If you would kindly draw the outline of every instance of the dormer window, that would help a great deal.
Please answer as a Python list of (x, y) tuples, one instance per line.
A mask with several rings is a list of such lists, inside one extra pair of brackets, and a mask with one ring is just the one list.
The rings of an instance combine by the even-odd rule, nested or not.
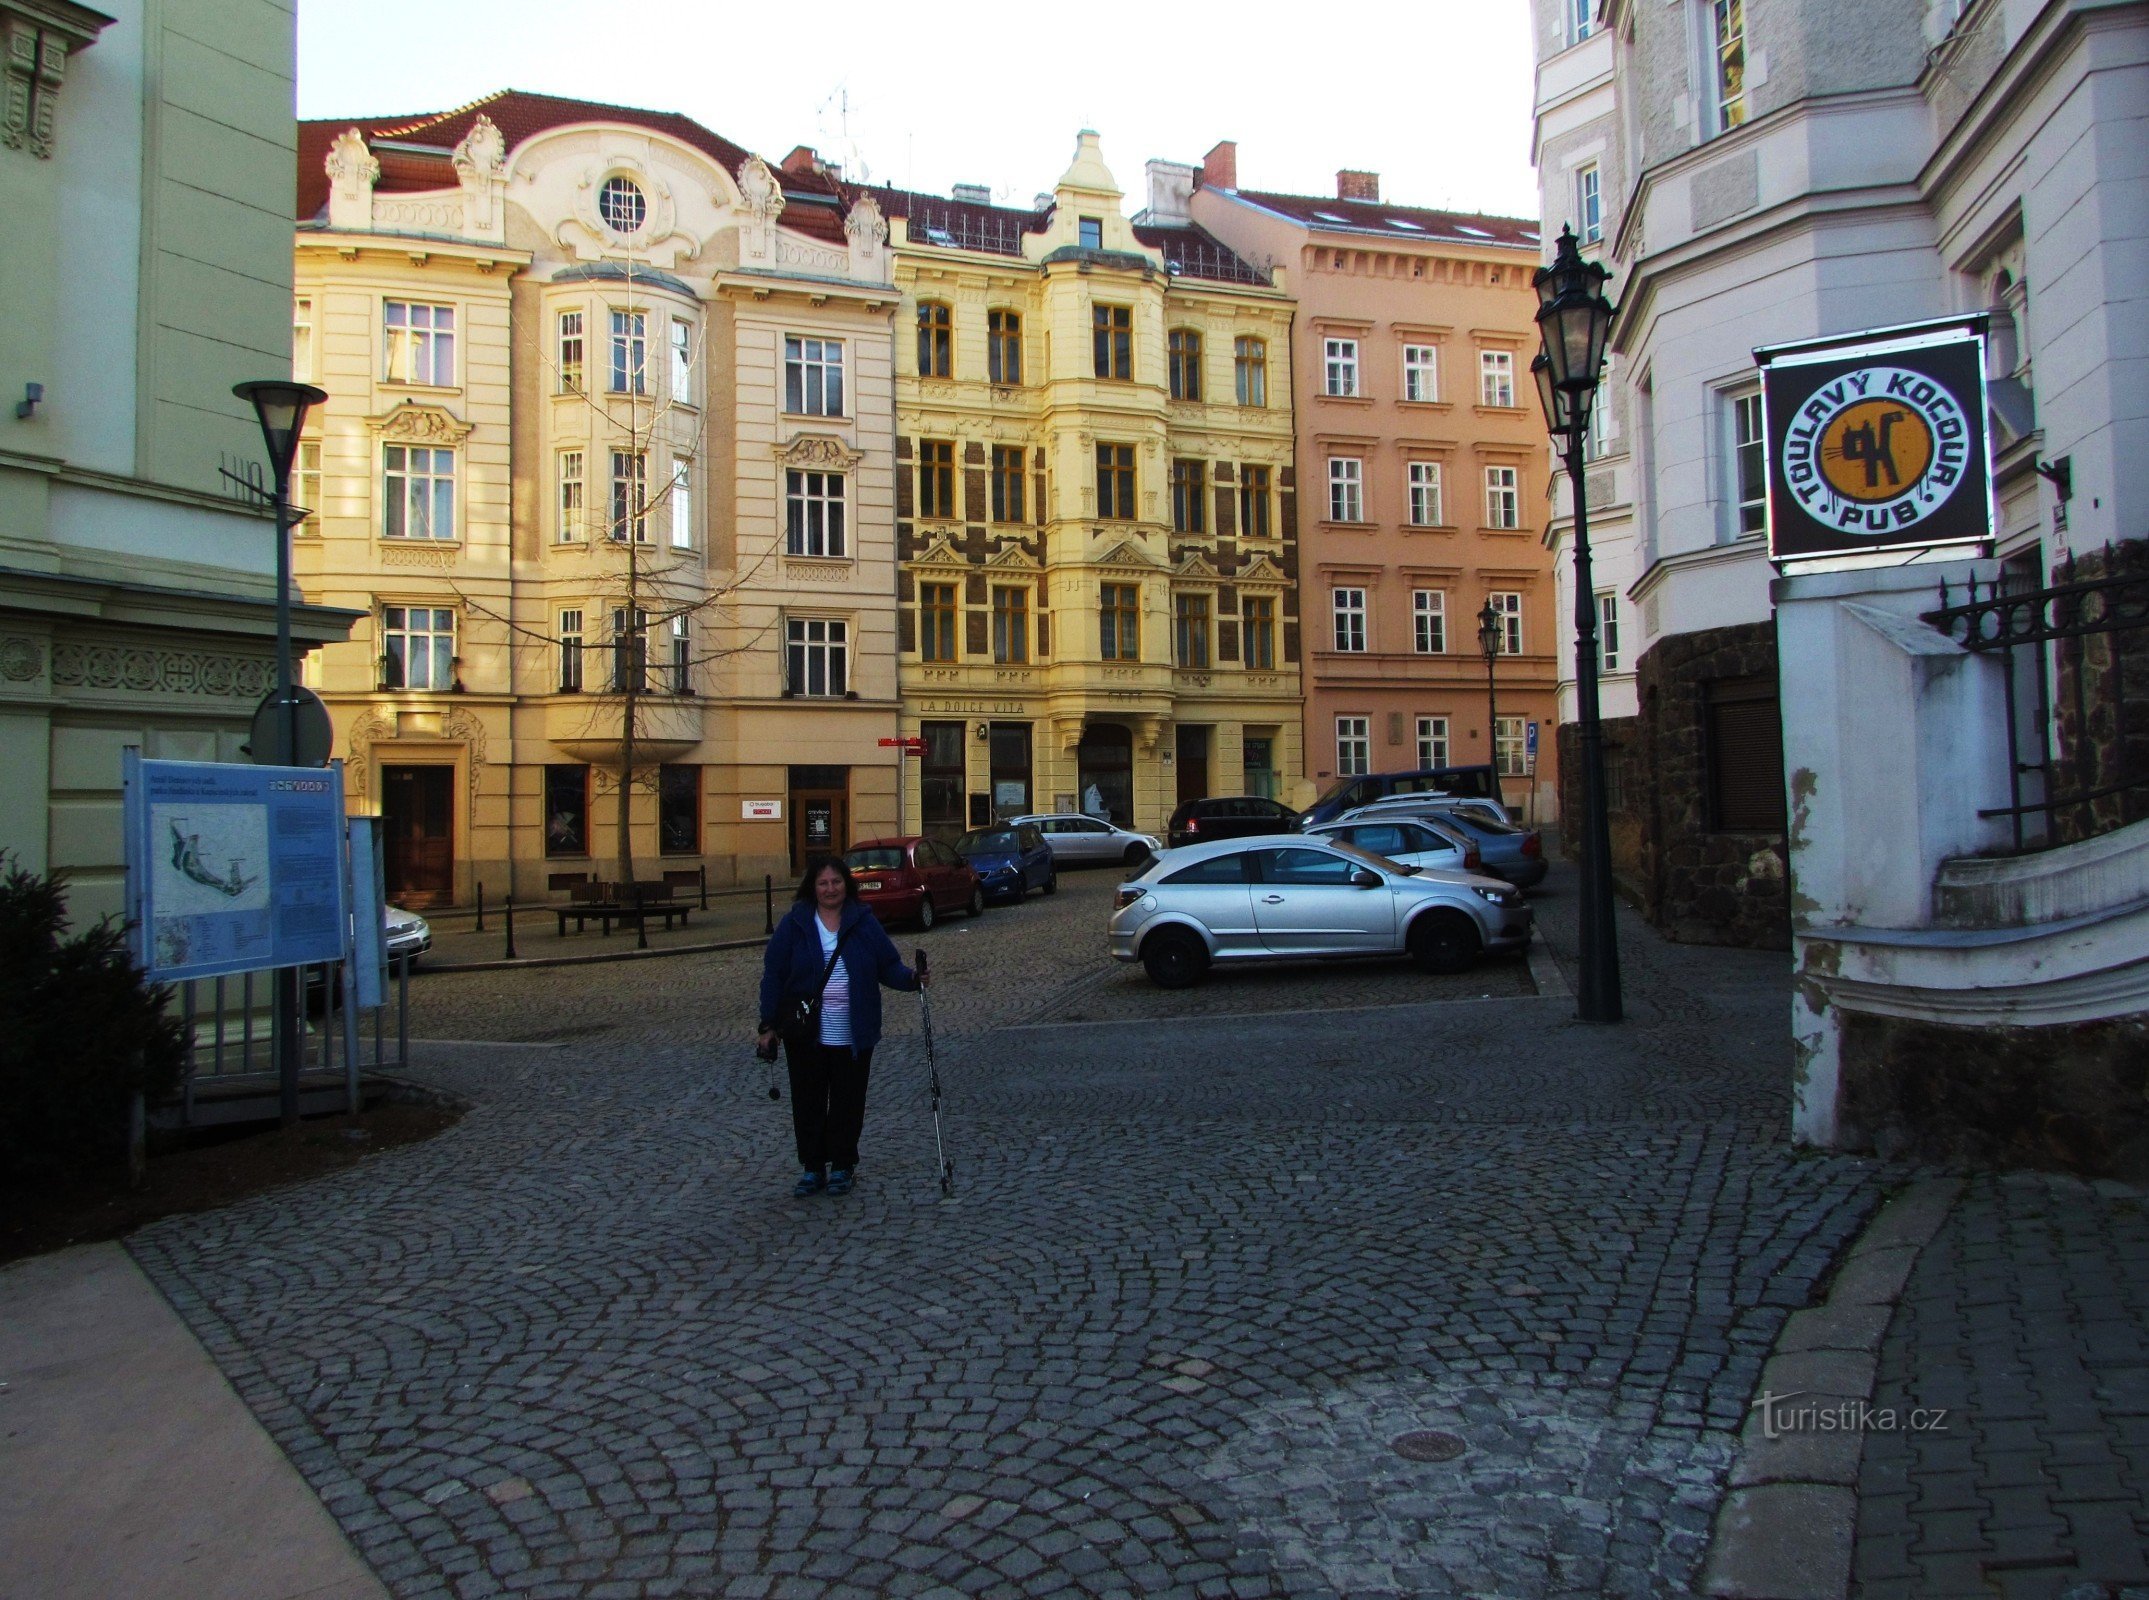
[(1081, 249), (1102, 250), (1102, 218), (1084, 216), (1078, 219), (1078, 242)]
[(609, 230), (619, 235), (630, 235), (639, 231), (647, 218), (647, 202), (642, 190), (630, 179), (618, 175), (606, 180), (600, 190), (598, 205), (600, 219)]

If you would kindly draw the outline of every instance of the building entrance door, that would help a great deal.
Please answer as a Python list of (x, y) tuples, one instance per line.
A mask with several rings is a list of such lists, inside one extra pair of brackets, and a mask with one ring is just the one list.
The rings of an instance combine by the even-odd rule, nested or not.
[(1078, 785), (1078, 807), (1095, 815), (1099, 807), (1108, 820), (1122, 827), (1134, 827), (1132, 801), (1132, 734), (1125, 726), (1109, 723), (1093, 723), (1086, 726), (1077, 749)]
[(452, 904), (454, 892), (454, 767), (446, 765), (384, 766), (381, 772), (384, 889), (392, 901), (409, 909), (426, 909)]
[(924, 721), (919, 730), (925, 746), (920, 764), (921, 782), (921, 805), (920, 832), (936, 838), (953, 839), (965, 830), (966, 755), (965, 740), (966, 725), (959, 721)]
[(1176, 731), (1177, 800), (1180, 804), (1209, 797), (1209, 777), (1211, 728), (1205, 725), (1180, 725)]
[(1265, 736), (1249, 736), (1244, 739), (1244, 791), (1247, 795), (1270, 799), (1276, 798), (1277, 787), (1272, 738)]
[(841, 855), (849, 848), (848, 767), (839, 766), (795, 766), (790, 769), (789, 808), (792, 824), (792, 866), (801, 872), (807, 860), (817, 855)]
[(992, 814), (995, 821), (1032, 812), (1032, 756), (1030, 724), (994, 722), (989, 731)]

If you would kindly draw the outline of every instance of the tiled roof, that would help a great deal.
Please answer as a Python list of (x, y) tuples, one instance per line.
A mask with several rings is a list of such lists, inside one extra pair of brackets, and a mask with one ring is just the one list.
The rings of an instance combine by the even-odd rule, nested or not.
[(1435, 239), (1447, 242), (1536, 250), (1541, 244), (1537, 219), (1454, 212), (1377, 202), (1240, 190), (1237, 197), (1294, 220), (1314, 231), (1372, 235), (1393, 239)]
[(1137, 224), (1132, 229), (1138, 241), (1163, 253), (1168, 270), (1176, 275), (1214, 281), (1233, 282), (1268, 287), (1273, 282), (1269, 273), (1242, 258), (1208, 232), (1194, 224)]
[(888, 218), (906, 218), (911, 243), (1021, 257), (1023, 235), (1045, 231), (1051, 214), (1050, 209), (1033, 211), (949, 198), (887, 187), (843, 186), (847, 198), (869, 194)]

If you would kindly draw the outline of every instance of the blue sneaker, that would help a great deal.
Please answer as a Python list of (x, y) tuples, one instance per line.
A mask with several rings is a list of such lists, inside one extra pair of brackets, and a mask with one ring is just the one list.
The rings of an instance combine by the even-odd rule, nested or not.
[(828, 1182), (818, 1170), (807, 1169), (802, 1171), (792, 1191), (795, 1198), (807, 1198), (821, 1192), (829, 1186)]
[(853, 1185), (853, 1172), (849, 1169), (836, 1169), (829, 1174), (826, 1185), (826, 1191), (833, 1196), (840, 1196), (849, 1193)]

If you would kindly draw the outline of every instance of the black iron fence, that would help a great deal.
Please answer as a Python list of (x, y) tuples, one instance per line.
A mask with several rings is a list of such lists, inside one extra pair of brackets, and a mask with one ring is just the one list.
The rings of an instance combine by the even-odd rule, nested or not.
[(1971, 651), (2000, 657), (2007, 685), (2010, 804), (1979, 813), (2007, 819), (2015, 854), (2087, 839), (2149, 816), (2149, 543), (2137, 542), (2100, 551), (2078, 562), (2072, 552), (2047, 584), (2028, 581), (2012, 569), (1984, 586), (1973, 580), (1965, 593), (1942, 582), (1939, 609), (1924, 614), (1924, 620)]

